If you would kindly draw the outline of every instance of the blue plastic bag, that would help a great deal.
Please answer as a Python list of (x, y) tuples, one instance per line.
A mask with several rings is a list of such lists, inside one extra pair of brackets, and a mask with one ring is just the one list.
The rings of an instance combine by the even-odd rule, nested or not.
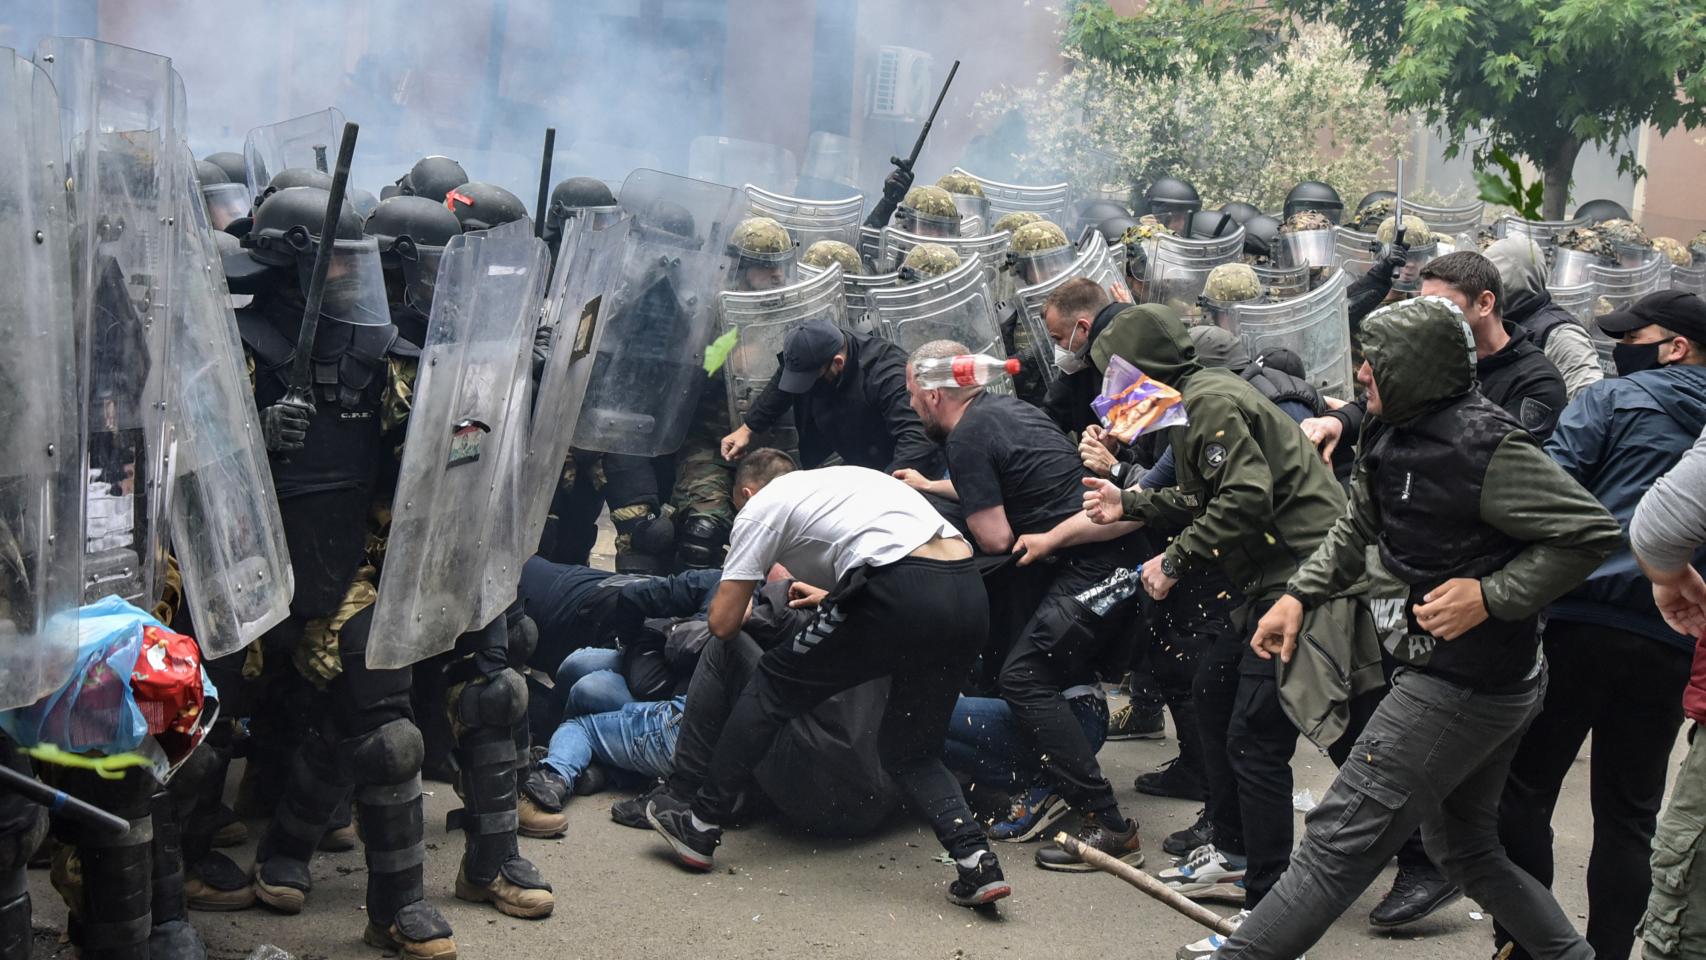
[(67, 684), (30, 706), (0, 713), (0, 728), (26, 749), (45, 742), (75, 753), (99, 752), (110, 754), (134, 751), (147, 735), (147, 726), (131, 687), (131, 676), (142, 646), (143, 627), (164, 625), (142, 610), (113, 596), (78, 609), (80, 642), (76, 665)]

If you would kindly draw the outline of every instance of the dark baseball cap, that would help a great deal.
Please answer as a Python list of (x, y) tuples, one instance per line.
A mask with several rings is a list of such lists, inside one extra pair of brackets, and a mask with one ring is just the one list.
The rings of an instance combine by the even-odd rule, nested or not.
[(1628, 307), (1597, 318), (1597, 323), (1601, 331), (1615, 339), (1646, 326), (1657, 325), (1699, 344), (1706, 345), (1706, 301), (1693, 293), (1676, 290), (1664, 290), (1644, 297)]
[(784, 340), (782, 373), (778, 387), (785, 393), (802, 394), (811, 390), (826, 366), (845, 346), (845, 334), (831, 322), (824, 320), (807, 320), (789, 331)]

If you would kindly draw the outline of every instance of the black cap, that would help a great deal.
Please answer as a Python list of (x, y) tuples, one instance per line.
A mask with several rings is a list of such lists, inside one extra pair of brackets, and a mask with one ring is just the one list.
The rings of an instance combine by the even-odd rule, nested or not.
[(1693, 293), (1676, 290), (1664, 290), (1644, 297), (1627, 308), (1596, 318), (1601, 331), (1615, 339), (1625, 334), (1649, 325), (1657, 325), (1699, 344), (1706, 345), (1706, 301)]
[(785, 393), (800, 394), (808, 392), (817, 381), (824, 368), (844, 347), (846, 337), (841, 330), (827, 320), (808, 320), (789, 331), (784, 340), (783, 368), (778, 387)]

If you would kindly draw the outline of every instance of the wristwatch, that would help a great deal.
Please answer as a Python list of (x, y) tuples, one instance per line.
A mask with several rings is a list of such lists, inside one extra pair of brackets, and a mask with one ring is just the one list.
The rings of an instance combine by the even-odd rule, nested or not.
[(1160, 564), (1161, 572), (1169, 579), (1175, 580), (1179, 579), (1177, 568), (1169, 557), (1163, 555)]
[(1116, 483), (1123, 483), (1123, 479), (1128, 465), (1122, 461), (1116, 461), (1112, 465), (1110, 469), (1110, 478)]

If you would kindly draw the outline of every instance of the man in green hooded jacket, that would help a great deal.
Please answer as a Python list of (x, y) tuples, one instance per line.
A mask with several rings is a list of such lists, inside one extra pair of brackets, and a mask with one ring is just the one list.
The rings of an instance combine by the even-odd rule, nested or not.
[(1303, 954), (1368, 885), (1419, 824), (1431, 858), (1536, 958), (1590, 959), (1593, 952), (1543, 885), (1510, 862), (1498, 840), (1497, 809), (1512, 755), (1544, 699), (1545, 666), (1539, 651), (1538, 612), (1578, 583), (1621, 544), (1620, 528), (1602, 506), (1550, 459), (1517, 420), (1477, 392), (1473, 336), (1458, 307), (1442, 297), (1423, 297), (1377, 310), (1361, 326), (1365, 361), (1358, 373), (1376, 423), (1363, 437), (1352, 480), (1351, 503), (1255, 629), (1250, 646), (1263, 657), (1287, 663), (1310, 643), (1306, 614), (1363, 577), (1367, 547), (1378, 545), (1385, 567), (1409, 588), (1407, 633), (1390, 651), (1401, 664), (1389, 693), (1362, 730), (1327, 795), (1308, 818), (1305, 839), (1274, 889), (1215, 950), (1218, 960), (1291, 959)]

